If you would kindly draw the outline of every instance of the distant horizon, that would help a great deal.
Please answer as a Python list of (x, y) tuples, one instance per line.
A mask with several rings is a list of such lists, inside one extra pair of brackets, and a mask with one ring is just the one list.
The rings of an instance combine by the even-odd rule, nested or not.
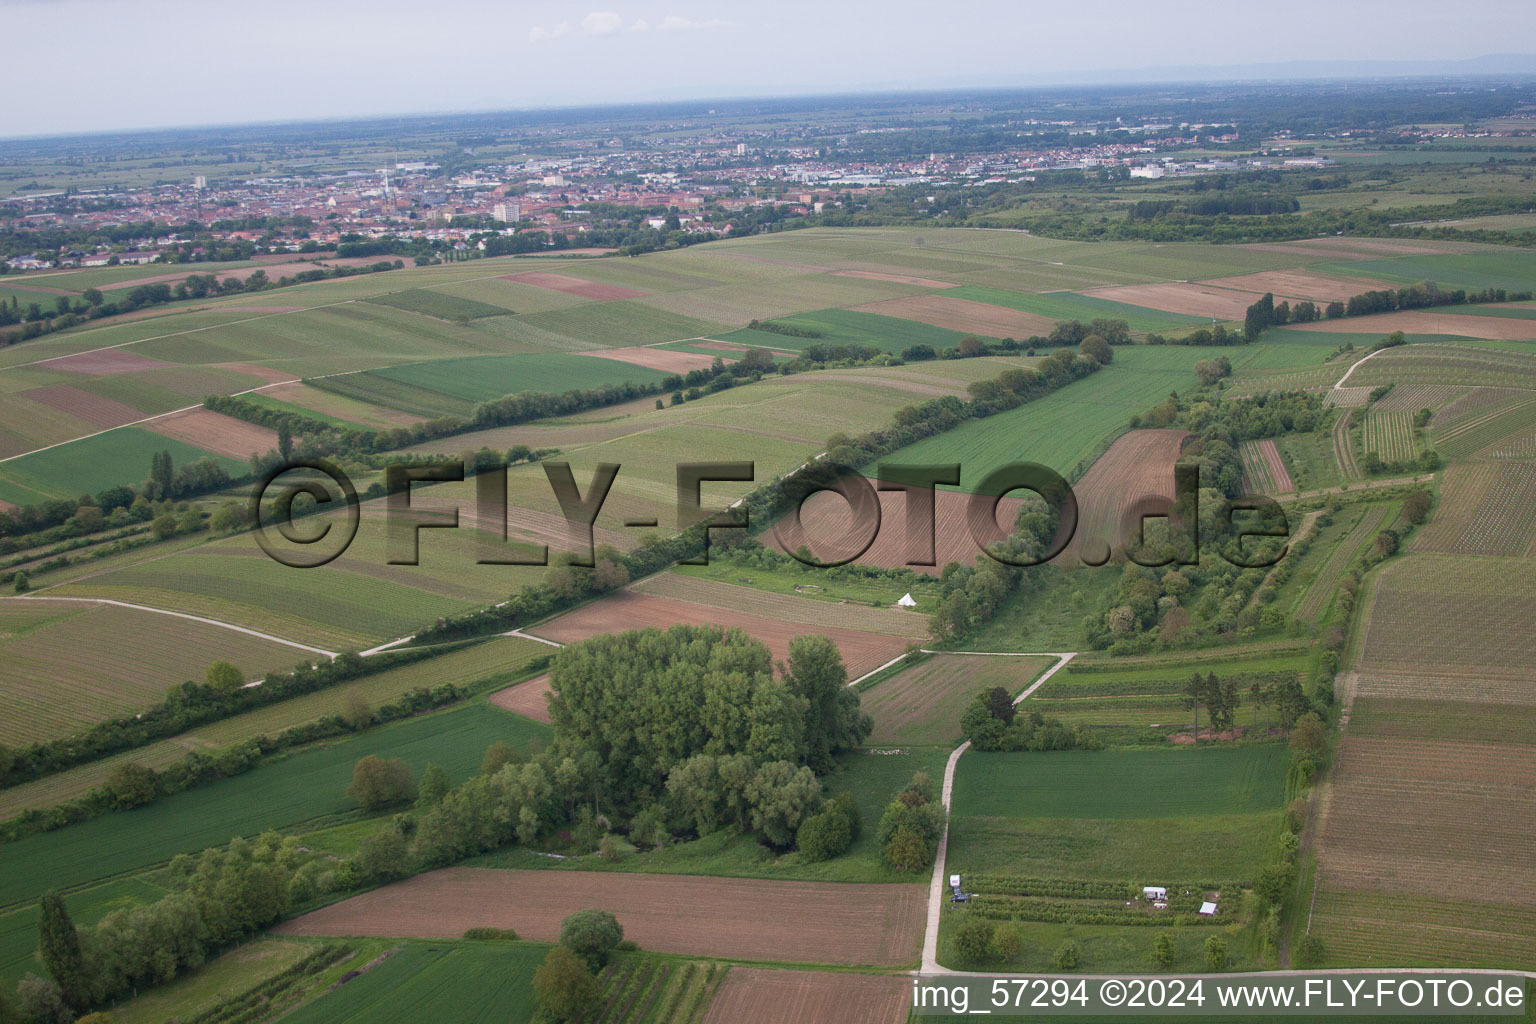
[[(1308, 58), (1254, 65), (1168, 65), (1120, 70), (1094, 69), (1008, 81), (815, 90), (800, 92), (676, 95), (608, 101), (592, 100), (553, 101), (534, 105), (385, 110), (367, 113), (341, 113), (312, 116), (278, 116), (240, 120), (146, 124), (138, 126), (0, 135), (0, 142), (21, 142), (152, 133), (194, 132), (221, 129), (335, 124), (525, 113), (618, 110), (655, 106), (667, 107), (706, 103), (741, 104), (853, 98), (939, 97), (1073, 89), (1130, 89), (1142, 86), (1213, 86), (1227, 83), (1251, 85), (1321, 84), (1344, 81), (1385, 84), (1460, 80), (1536, 80), (1536, 54), (1499, 53), (1448, 61), (1363, 59), (1357, 60), (1324, 60)], [(1311, 67), (1312, 73), (1283, 73)], [(1244, 70), (1247, 74), (1224, 74)]]
[(513, 5), (477, 0), (431, 9), (407, 0), (269, 0), (258, 12), (212, 9), (184, 0), (0, 0), (0, 32), (39, 44), (9, 48), (10, 79), (37, 84), (0, 114), (0, 139), (186, 128), (659, 103), (1036, 87), (1519, 74), (1536, 76), (1536, 54), (1489, 54), (1490, 41), (1536, 39), (1536, 4), (1491, 0), (1461, 10), (1430, 0), (1338, 4), (1329, 0), (1292, 0), (1283, 13), (1240, 4), (1211, 19), (1196, 0), (1169, 0), (1152, 18), (1140, 0), (1102, 0), (1090, 12), (1035, 4), (1001, 6), (986, 0), (955, 0), (938, 12), (913, 0), (888, 0), (878, 16), (809, 0), (787, 0), (771, 9), (719, 0), (630, 0), (610, 10), (564, 0), (529, 0)]

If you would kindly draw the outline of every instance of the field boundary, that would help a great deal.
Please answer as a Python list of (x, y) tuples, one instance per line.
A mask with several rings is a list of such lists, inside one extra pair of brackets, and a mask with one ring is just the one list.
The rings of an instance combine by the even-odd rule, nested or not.
[[(266, 640), (315, 654), (323, 655), (333, 660), (339, 656), (339, 652), (334, 652), (227, 622), (203, 616), (103, 598), (85, 597), (57, 597), (37, 595), (0, 598), (6, 600), (73, 602), (108, 605), (180, 618), (198, 622)], [(384, 648), (376, 648), (372, 654)]]

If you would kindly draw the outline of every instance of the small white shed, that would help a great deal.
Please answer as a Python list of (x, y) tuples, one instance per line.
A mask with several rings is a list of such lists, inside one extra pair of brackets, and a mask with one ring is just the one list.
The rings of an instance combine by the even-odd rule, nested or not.
[(898, 606), (905, 608), (913, 608), (917, 606), (917, 603), (910, 593), (907, 593), (896, 602)]
[(1152, 886), (1145, 886), (1143, 890), (1144, 897), (1150, 901), (1165, 901), (1167, 897), (1167, 892), (1166, 887)]
[(1202, 903), (1198, 912), (1200, 915), (1213, 916), (1217, 914), (1218, 909), (1216, 903), (1208, 901)]

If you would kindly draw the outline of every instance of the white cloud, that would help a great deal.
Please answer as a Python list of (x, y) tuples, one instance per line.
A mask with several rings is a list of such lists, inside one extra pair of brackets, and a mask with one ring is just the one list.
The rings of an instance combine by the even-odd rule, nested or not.
[(714, 18), (699, 20), (691, 19), (675, 15), (669, 15), (657, 26), (658, 30), (669, 31), (723, 28), (731, 27), (732, 23), (723, 19)]
[(650, 26), (648, 22), (644, 19), (639, 19), (630, 25), (627, 31), (632, 32), (644, 32), (649, 30)]
[(582, 27), (584, 31), (593, 36), (605, 36), (619, 33), (623, 26), (623, 20), (619, 14), (611, 11), (596, 11), (588, 14), (582, 19)]
[(570, 26), (568, 22), (562, 22), (550, 29), (536, 26), (529, 31), (529, 42), (536, 43), (550, 39), (555, 39), (567, 35), (570, 31)]

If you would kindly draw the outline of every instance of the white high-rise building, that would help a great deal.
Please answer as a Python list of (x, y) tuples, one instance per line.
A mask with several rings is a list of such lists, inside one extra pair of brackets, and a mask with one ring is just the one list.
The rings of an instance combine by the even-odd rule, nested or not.
[(521, 208), (519, 203), (500, 203), (493, 206), (492, 215), (494, 219), (509, 224), (516, 224), (521, 219)]

